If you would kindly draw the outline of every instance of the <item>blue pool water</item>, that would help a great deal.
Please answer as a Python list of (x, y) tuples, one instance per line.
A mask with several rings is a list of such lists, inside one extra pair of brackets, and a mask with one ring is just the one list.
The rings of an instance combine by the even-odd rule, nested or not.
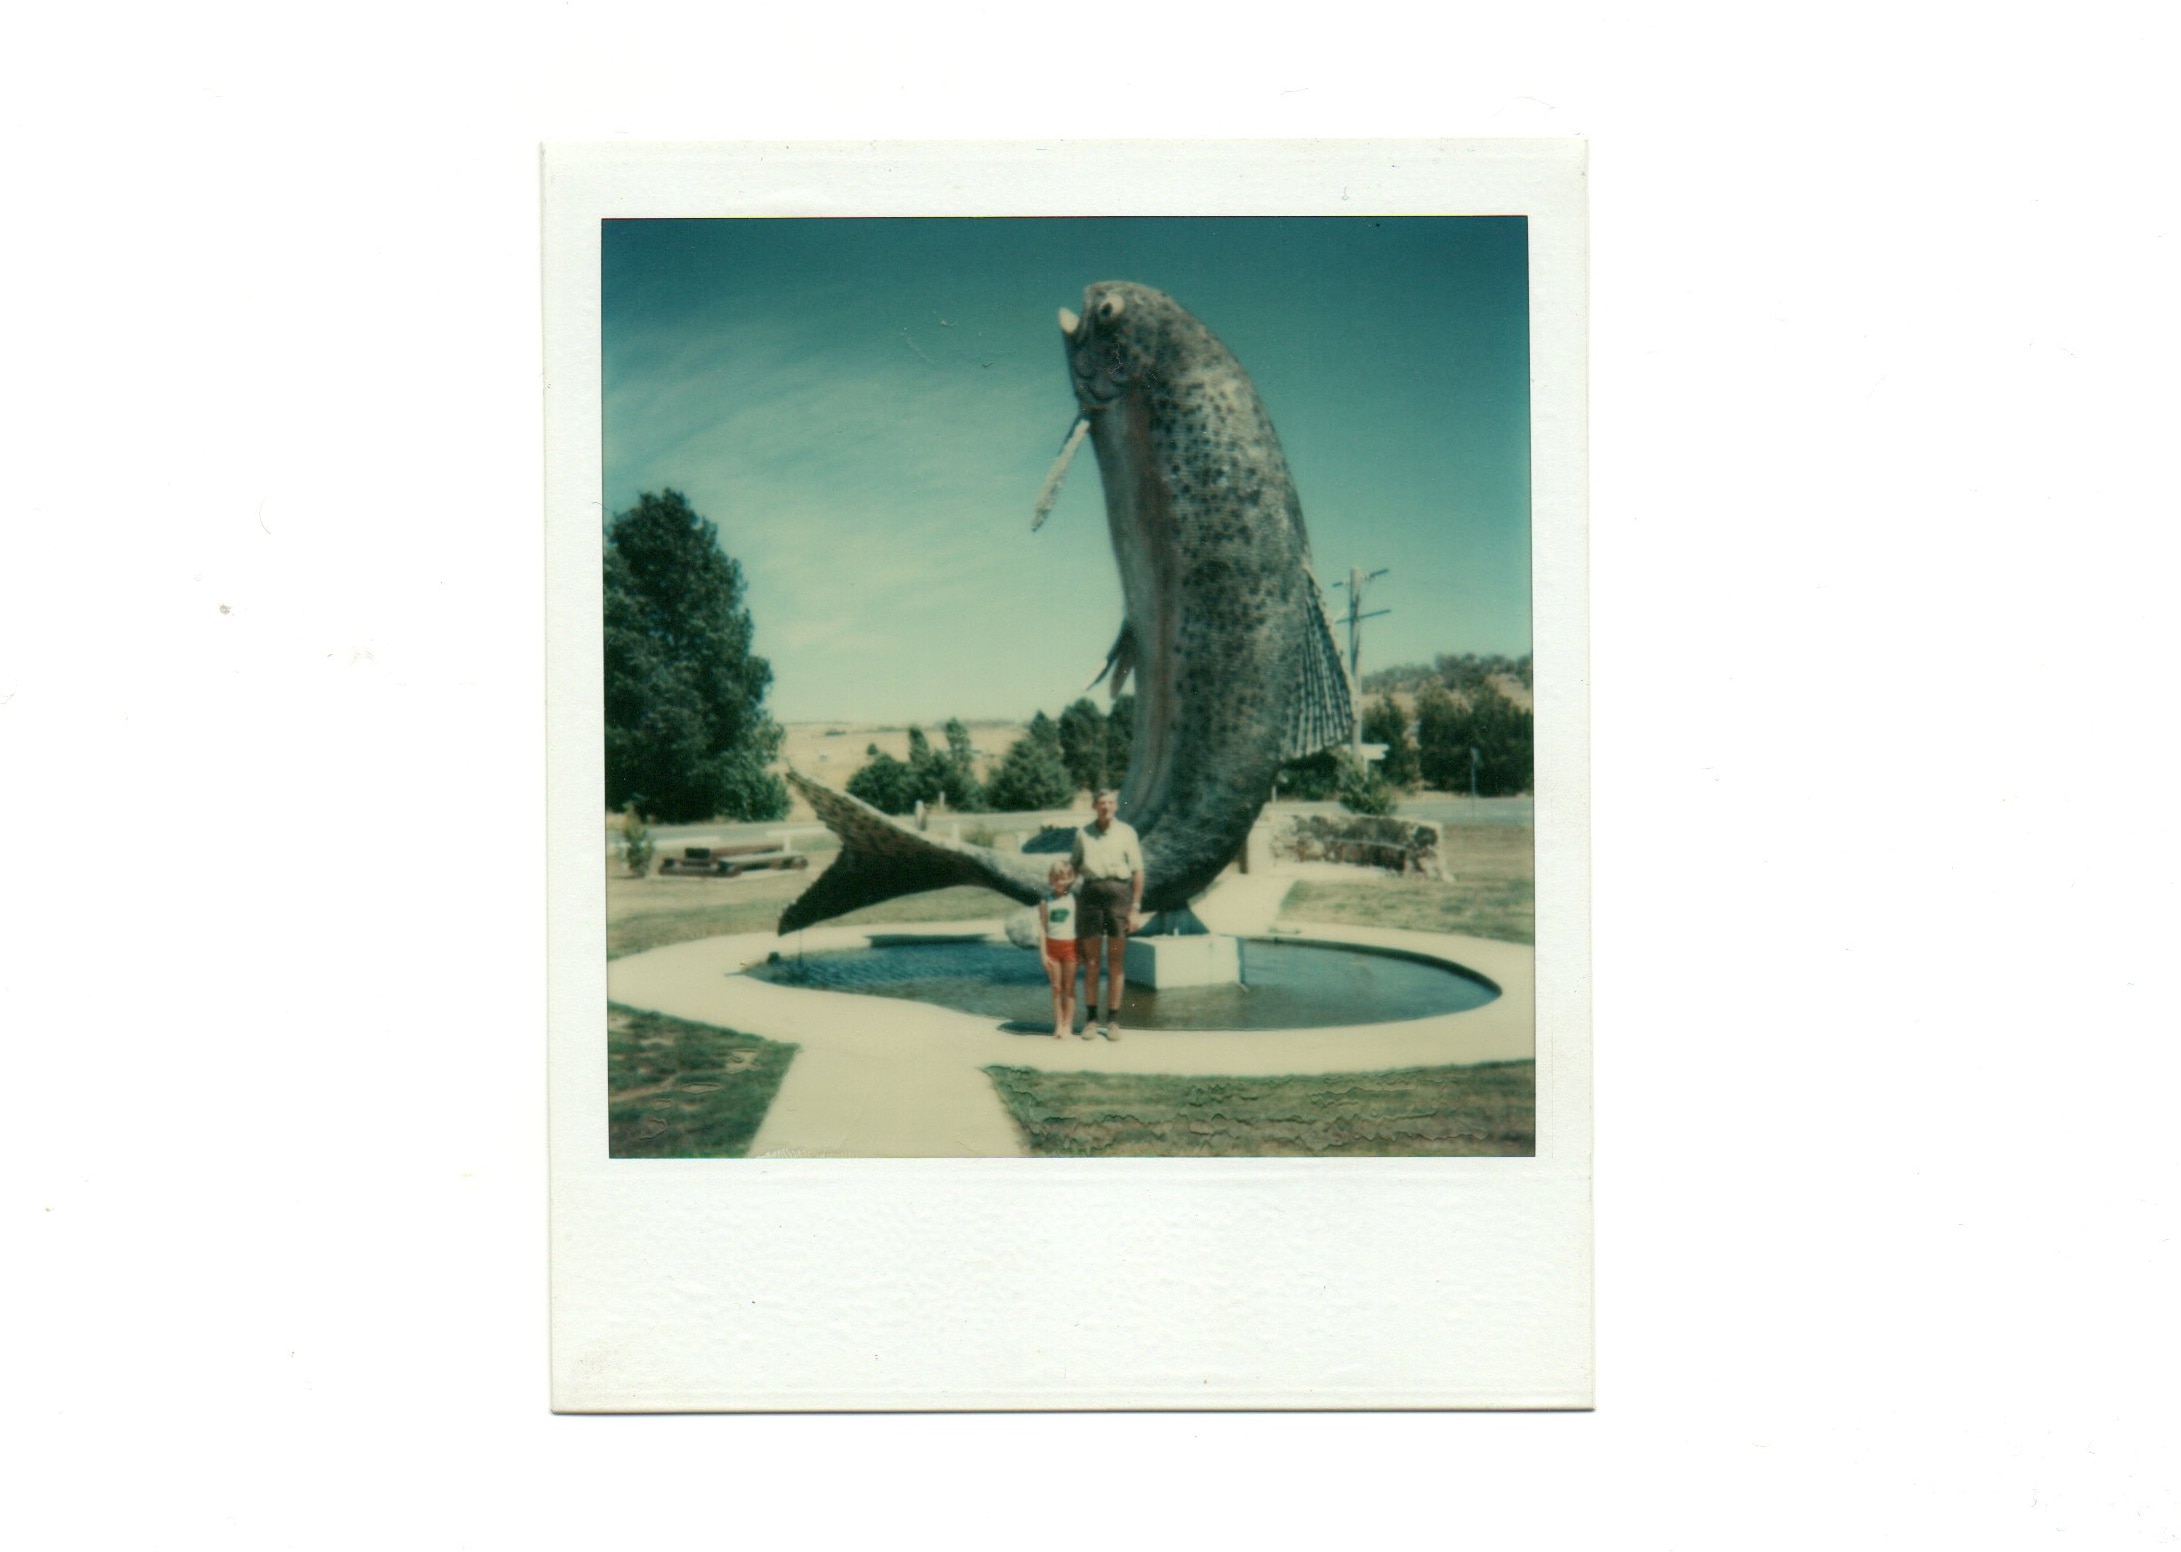
[[(1214, 1030), (1274, 1029), (1383, 1023), (1465, 1011), (1496, 999), (1500, 989), (1480, 977), (1437, 962), (1373, 950), (1244, 939), (1240, 944), (1243, 985), (1154, 991), (1127, 986), (1120, 1014), (1123, 1028)], [(1050, 1031), (1051, 997), (1037, 952), (1003, 943), (938, 940), (898, 942), (797, 956), (791, 951), (746, 973), (775, 984), (915, 1000)], [(1078, 983), (1078, 1024), (1084, 1018)]]

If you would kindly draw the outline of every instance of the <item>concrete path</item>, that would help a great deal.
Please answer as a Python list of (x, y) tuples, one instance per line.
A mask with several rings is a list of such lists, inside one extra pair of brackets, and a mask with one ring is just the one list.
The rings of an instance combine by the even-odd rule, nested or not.
[[(1534, 1055), (1534, 955), (1529, 947), (1473, 938), (1388, 930), (1312, 926), (1291, 938), (1394, 949), (1461, 965), (1499, 985), (1503, 995), (1478, 1010), (1398, 1023), (1297, 1030), (1189, 1032), (1129, 1030), (1118, 1044), (1010, 1032), (994, 1019), (909, 1001), (776, 986), (738, 973), (785, 947), (770, 933), (700, 940), (617, 959), (608, 964), (608, 995), (618, 1003), (794, 1043), (801, 1047), (749, 1152), (754, 1157), (1013, 1156), (1027, 1150), (983, 1066), (998, 1064), (1064, 1070), (1226, 1075), (1337, 1072), (1529, 1058)], [(1196, 908), (1208, 925), (1254, 935), (1268, 925), (1288, 880), (1236, 878)], [(805, 951), (866, 946), (873, 936), (999, 937), (988, 920), (877, 928), (813, 928), (798, 936)]]

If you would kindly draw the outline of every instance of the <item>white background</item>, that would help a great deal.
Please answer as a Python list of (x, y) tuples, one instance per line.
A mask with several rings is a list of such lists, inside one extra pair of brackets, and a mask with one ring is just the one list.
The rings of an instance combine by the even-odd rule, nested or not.
[[(6, 562), (0, 566), (0, 794), (12, 822), (0, 980), (11, 1106), (3, 1135), (12, 1529), (29, 1545), (462, 1546), (768, 1542), (1434, 1541), (1650, 1547), (2174, 1544), (2176, 1183), (2170, 703), (2175, 325), (2171, 95), (2149, 7), (2087, 5), (2034, 21), (1941, 7), (1557, 8), (1531, 18), (1392, 12), (1263, 6), (1234, 21), (1174, 3), (978, 17), (944, 4), (878, 14), (661, 6), (112, 9), (16, 21), (4, 65)], [(1593, 1415), (552, 1418), (545, 1403), (540, 415), (535, 146), (542, 139), (1485, 134), (1591, 138), (1599, 1410)]]

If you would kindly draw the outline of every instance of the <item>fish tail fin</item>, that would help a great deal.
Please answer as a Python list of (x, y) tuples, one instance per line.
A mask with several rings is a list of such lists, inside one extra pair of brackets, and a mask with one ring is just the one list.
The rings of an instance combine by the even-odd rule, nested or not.
[(1292, 701), (1282, 758), (1300, 758), (1349, 740), (1355, 728), (1355, 694), (1315, 577), (1306, 564), (1304, 571), (1308, 596), (1308, 615), (1297, 663), (1299, 683)]
[(810, 802), (820, 820), (840, 838), (842, 846), (834, 862), (781, 916), (777, 930), (783, 934), (900, 896), (964, 884), (991, 888), (1023, 903), (1036, 903), (1035, 885), (1009, 876), (978, 849), (930, 837), (899, 824), (862, 801), (790, 770), (786, 780)]

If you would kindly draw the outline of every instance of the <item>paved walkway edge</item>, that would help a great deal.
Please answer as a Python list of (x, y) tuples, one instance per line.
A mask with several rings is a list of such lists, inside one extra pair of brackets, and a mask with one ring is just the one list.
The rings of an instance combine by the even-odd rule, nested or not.
[(698, 940), (609, 962), (608, 995), (617, 1003), (793, 1043), (800, 1049), (750, 1150), (753, 1157), (973, 1157), (1022, 1155), (1024, 1143), (983, 1067), (999, 1064), (1047, 1069), (1232, 1076), (1362, 1071), (1534, 1057), (1534, 952), (1527, 946), (1453, 935), (1314, 925), (1278, 935), (1280, 940), (1390, 949), (1456, 965), (1493, 981), (1502, 995), (1479, 1009), (1399, 1023), (1264, 1031), (1137, 1031), (1116, 1045), (1009, 1032), (998, 1020), (909, 1001), (777, 986), (739, 973), (775, 954), (867, 946), (873, 937), (972, 937), (1006, 941), (989, 920), (866, 928), (812, 928), (787, 941), (768, 933)]

